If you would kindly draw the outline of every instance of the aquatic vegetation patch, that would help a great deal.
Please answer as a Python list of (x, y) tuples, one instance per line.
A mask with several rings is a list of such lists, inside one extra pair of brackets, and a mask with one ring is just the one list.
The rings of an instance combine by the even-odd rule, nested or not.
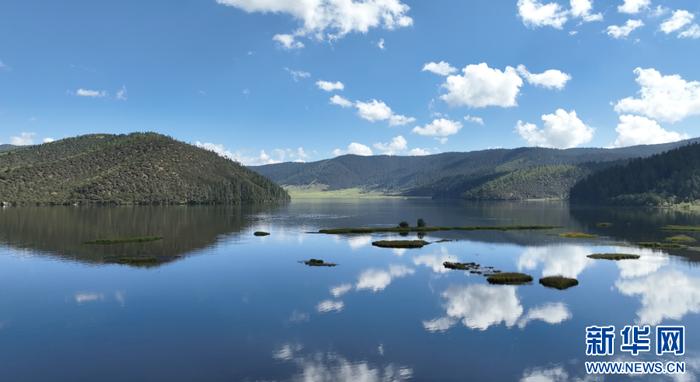
[(107, 258), (105, 262), (115, 264), (128, 265), (140, 267), (151, 267), (159, 265), (164, 262), (158, 258), (154, 256), (139, 257), (133, 256), (135, 257), (117, 257)]
[(586, 257), (593, 259), (611, 260), (615, 261), (626, 260), (635, 260), (640, 258), (640, 255), (633, 254), (617, 253), (602, 253), (598, 254), (591, 254)]
[(596, 222), (596, 227), (603, 228), (608, 228), (612, 226), (613, 224), (609, 222), (598, 222), (597, 224)]
[(334, 263), (328, 263), (321, 259), (315, 259), (313, 258), (302, 262), (307, 266), (320, 267), (334, 267), (338, 265)]
[(560, 290), (567, 289), (578, 285), (579, 283), (577, 279), (560, 276), (548, 276), (539, 279), (539, 283), (545, 287), (554, 288)]
[(579, 232), (565, 232), (559, 234), (560, 237), (567, 238), (590, 239), (597, 238), (597, 235), (587, 233)]
[(255, 233), (254, 231), (254, 236), (262, 237), (263, 236), (269, 236), (270, 234), (269, 232), (261, 231), (256, 231)]
[(496, 231), (529, 230), (545, 230), (561, 228), (557, 226), (537, 225), (512, 225), (510, 226), (431, 226), (403, 227), (399, 226), (395, 227), (359, 227), (322, 229), (317, 232), (324, 234), (360, 234), (383, 233), (436, 232), (439, 231), (479, 231), (483, 230)]
[(417, 248), (421, 248), (426, 245), (430, 244), (429, 242), (422, 240), (381, 240), (372, 242), (372, 245), (377, 247), (384, 248), (406, 248), (410, 249)]
[(157, 236), (148, 236), (144, 237), (127, 237), (123, 238), (103, 239), (99, 239), (91, 241), (84, 242), (84, 244), (95, 245), (109, 245), (114, 244), (137, 243), (142, 243), (149, 242), (158, 241), (163, 239), (163, 237)]
[(684, 225), (667, 225), (662, 227), (662, 230), (671, 231), (681, 231), (696, 232), (700, 232), (700, 226)]
[(680, 235), (676, 235), (666, 238), (666, 242), (667, 241), (675, 243), (692, 243), (697, 241), (696, 239), (690, 236), (681, 234)]
[(644, 248), (659, 249), (674, 249), (683, 248), (684, 246), (680, 244), (676, 243), (648, 242), (638, 242), (637, 245)]
[(491, 284), (514, 285), (526, 284), (532, 282), (533, 280), (532, 276), (526, 274), (514, 272), (506, 272), (502, 273), (493, 274), (487, 277), (487, 281)]
[(473, 262), (466, 263), (454, 262), (445, 261), (444, 263), (443, 261), (443, 266), (448, 269), (459, 270), (467, 270), (478, 269), (479, 265)]

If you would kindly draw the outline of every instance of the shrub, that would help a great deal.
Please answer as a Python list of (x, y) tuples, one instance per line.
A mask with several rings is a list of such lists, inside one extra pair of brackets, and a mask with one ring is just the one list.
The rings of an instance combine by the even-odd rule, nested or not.
[(424, 219), (423, 218), (419, 218), (417, 221), (417, 227), (426, 227), (427, 224), (426, 223)]
[(403, 221), (399, 223), (399, 227), (402, 228), (409, 228), (410, 226), (408, 222), (404, 221)]

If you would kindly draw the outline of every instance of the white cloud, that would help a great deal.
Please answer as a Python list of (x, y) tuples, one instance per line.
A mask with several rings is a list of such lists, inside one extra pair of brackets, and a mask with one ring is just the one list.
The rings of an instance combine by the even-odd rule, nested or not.
[(600, 13), (592, 13), (593, 7), (593, 0), (570, 0), (571, 11), (570, 11), (572, 16), (582, 19), (585, 22), (589, 22), (600, 21), (603, 19), (603, 15)]
[(462, 124), (458, 121), (449, 120), (444, 118), (440, 118), (434, 120), (430, 123), (422, 127), (415, 127), (412, 131), (416, 134), (424, 136), (439, 137), (447, 137), (458, 133), (462, 128)]
[(321, 80), (320, 80), (316, 82), (317, 87), (322, 90), (328, 92), (339, 90), (344, 90), (344, 85), (341, 81), (332, 82)]
[(360, 274), (356, 287), (357, 290), (370, 290), (374, 292), (382, 291), (383, 290), (390, 285), (393, 279), (404, 277), (412, 274), (416, 271), (403, 265), (391, 265), (388, 270), (374, 269), (370, 269), (365, 271)]
[(45, 143), (51, 143), (55, 141), (55, 139), (50, 137), (45, 137), (47, 138), (44, 138), (42, 142)]
[(377, 43), (377, 47), (381, 50), (385, 50), (385, 41), (382, 37)]
[(117, 100), (126, 101), (128, 98), (127, 88), (124, 86), (123, 86), (118, 90), (117, 91), (115, 97)]
[(483, 118), (476, 116), (466, 115), (465, 117), (464, 115), (464, 120), (468, 122), (475, 123), (483, 126), (484, 125), (484, 121)]
[(454, 318), (448, 317), (440, 317), (432, 320), (423, 321), (423, 325), (426, 330), (430, 332), (441, 332), (446, 331), (456, 324), (458, 322)]
[(628, 19), (625, 24), (621, 26), (615, 25), (611, 25), (607, 27), (607, 34), (612, 37), (616, 39), (626, 38), (635, 30), (644, 26), (644, 22), (642, 20), (632, 19)]
[(530, 73), (524, 65), (519, 65), (517, 68), (518, 73), (529, 83), (533, 85), (545, 88), (561, 90), (566, 86), (566, 84), (572, 77), (568, 74), (556, 69), (550, 69), (540, 73)]
[(365, 145), (353, 142), (348, 145), (346, 150), (336, 149), (333, 151), (333, 155), (338, 156), (348, 154), (363, 156), (369, 156), (373, 155), (371, 148)]
[(694, 81), (687, 81), (678, 75), (662, 75), (658, 70), (651, 68), (647, 69), (637, 68), (633, 71), (637, 76), (636, 81), (640, 87), (639, 98), (628, 97), (618, 101), (615, 106), (615, 111), (621, 114), (626, 113), (640, 114), (656, 120), (674, 123), (682, 120), (690, 116), (700, 114), (700, 82)]
[(518, 9), (518, 13), (525, 25), (531, 27), (538, 27), (549, 26), (557, 29), (561, 29), (568, 19), (567, 14), (568, 12), (562, 8), (562, 6), (555, 2), (547, 3), (543, 3), (537, 0), (518, 0), (517, 5)]
[(316, 308), (319, 313), (339, 312), (343, 310), (344, 306), (344, 301), (324, 300), (319, 303)]
[(684, 31), (680, 33), (679, 33), (678, 37), (681, 38), (697, 39), (700, 38), (700, 25), (697, 24), (693, 24), (693, 25)]
[(0, 70), (10, 70), (10, 67), (1, 60), (0, 61)]
[(348, 108), (353, 106), (353, 103), (349, 100), (339, 95), (333, 95), (330, 99), (330, 103), (336, 105), (340, 106), (344, 108)]
[(104, 299), (104, 295), (100, 293), (88, 292), (77, 292), (79, 293), (75, 293), (74, 298), (75, 302), (79, 304), (100, 301)]
[(675, 10), (670, 18), (664, 21), (660, 26), (660, 30), (666, 34), (669, 34), (677, 31), (683, 28), (693, 22), (695, 16), (687, 10)]
[(240, 163), (247, 166), (263, 165), (279, 163), (287, 161), (303, 162), (309, 157), (303, 147), (299, 147), (295, 149), (285, 148), (287, 149), (273, 149), (270, 156), (265, 150), (261, 150), (258, 155), (248, 155), (239, 151), (233, 152), (227, 149), (224, 145), (206, 142), (195, 141), (194, 145), (203, 149), (211, 151), (223, 157)]
[(622, 4), (618, 6), (617, 10), (621, 13), (634, 14), (638, 13), (643, 10), (648, 8), (651, 4), (651, 0), (624, 0)]
[(107, 92), (103, 90), (96, 90), (80, 88), (76, 90), (74, 94), (77, 96), (83, 97), (98, 98), (102, 98), (107, 96)]
[(618, 147), (649, 144), (657, 144), (677, 141), (689, 138), (689, 135), (663, 129), (656, 121), (645, 117), (632, 115), (620, 115), (620, 120), (617, 126), (616, 131), (618, 135), (613, 146)]
[(442, 294), (446, 301), (445, 310), (448, 317), (462, 322), (464, 326), (473, 329), (486, 330), (491, 326), (503, 323), (508, 327), (513, 327), (523, 312), (523, 308), (516, 294), (516, 288), (512, 286), (496, 286), (476, 284), (468, 286), (451, 287)]
[(331, 288), (330, 293), (336, 298), (338, 298), (352, 290), (352, 284), (341, 284)]
[(273, 41), (277, 42), (282, 49), (291, 50), (300, 49), (305, 46), (303, 42), (297, 41), (294, 35), (288, 34), (277, 34), (273, 36)]
[(439, 75), (443, 76), (447, 76), (456, 72), (457, 72), (457, 68), (453, 67), (448, 63), (444, 61), (438, 62), (431, 62), (427, 63), (423, 66), (422, 71), (427, 71)]
[(395, 155), (402, 152), (406, 150), (408, 145), (406, 140), (403, 136), (398, 136), (394, 137), (389, 143), (376, 143), (372, 146), (376, 149), (385, 155)]
[(408, 154), (412, 156), (422, 156), (429, 155), (431, 154), (430, 150), (425, 149), (421, 148), (414, 148), (410, 150), (409, 150)]
[(285, 67), (284, 69), (290, 74), (294, 82), (297, 82), (303, 79), (308, 79), (311, 75), (311, 73), (305, 71), (299, 70), (293, 70), (289, 68)]
[(675, 270), (670, 270), (663, 272), (655, 272), (646, 277), (637, 279), (618, 281), (615, 285), (622, 294), (630, 296), (640, 296), (642, 306), (637, 313), (639, 323), (644, 324), (655, 325), (668, 320), (682, 320), (687, 313), (700, 313), (700, 279), (694, 278)]
[(562, 109), (557, 109), (554, 114), (541, 115), (545, 126), (540, 130), (535, 124), (518, 121), (516, 128), (517, 133), (530, 145), (534, 146), (560, 148), (564, 149), (578, 146), (589, 142), (593, 139), (594, 129), (588, 126), (582, 121), (578, 117), (575, 110), (568, 112)]
[(19, 146), (30, 145), (34, 144), (34, 138), (36, 134), (32, 132), (21, 132), (18, 136), (14, 136), (10, 137), (10, 143), (13, 145)]
[(519, 271), (531, 271), (537, 268), (541, 262), (542, 266), (542, 276), (562, 276), (572, 278), (577, 278), (582, 271), (587, 267), (592, 264), (592, 260), (586, 256), (591, 253), (588, 247), (572, 245), (557, 245), (559, 246), (527, 247), (518, 259), (517, 266)]
[(571, 318), (572, 314), (563, 303), (548, 303), (541, 306), (535, 307), (531, 309), (522, 317), (518, 321), (518, 327), (523, 328), (533, 321), (538, 320), (552, 325), (560, 323)]
[(447, 261), (448, 262), (454, 262), (458, 261), (458, 258), (450, 254), (445, 247), (440, 247), (440, 251), (438, 253), (428, 254), (417, 256), (413, 258), (413, 263), (418, 266), (422, 265), (426, 266), (436, 273), (446, 273), (451, 271), (444, 267), (443, 263)]
[(274, 36), (276, 40), (285, 39), (290, 47), (297, 48), (304, 47), (301, 42), (294, 42), (294, 38), (304, 36), (332, 40), (337, 39), (354, 32), (366, 33), (373, 28), (382, 28), (391, 30), (412, 25), (413, 21), (407, 14), (411, 8), (399, 0), (377, 0), (367, 1), (345, 0), (307, 0), (303, 1), (295, 0), (217, 0), (217, 3), (238, 8), (247, 12), (274, 13), (288, 14), (300, 22), (301, 26), (291, 34), (283, 34)]
[(462, 75), (449, 75), (442, 87), (448, 92), (440, 97), (451, 106), (465, 106), (479, 108), (491, 106), (510, 107), (517, 106), (517, 97), (523, 82), (514, 68), (509, 66), (503, 71), (495, 68), (491, 68), (484, 62), (477, 65), (469, 65), (464, 68)]
[(384, 121), (388, 121), (390, 126), (399, 126), (414, 122), (415, 118), (395, 114), (389, 106), (382, 101), (374, 99), (366, 102), (358, 101), (354, 103), (358, 113), (361, 118), (371, 122)]

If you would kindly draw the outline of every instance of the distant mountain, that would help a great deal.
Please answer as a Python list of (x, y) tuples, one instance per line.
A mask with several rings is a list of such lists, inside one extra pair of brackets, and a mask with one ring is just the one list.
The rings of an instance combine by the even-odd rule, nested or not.
[(470, 199), (512, 200), (546, 198), (567, 198), (571, 186), (592, 172), (621, 161), (658, 154), (700, 140), (696, 139), (659, 145), (645, 145), (613, 149), (595, 148), (577, 148), (564, 150), (541, 148), (494, 149), (461, 153), (446, 153), (424, 156), (366, 156), (347, 155), (311, 163), (285, 163), (252, 167), (256, 171), (285, 186), (323, 185), (330, 189), (360, 188), (395, 194), (437, 197), (458, 197)]
[(633, 160), (621, 165), (613, 166), (598, 172), (578, 182), (571, 190), (571, 200), (576, 202), (633, 205), (655, 205), (670, 204), (682, 202), (694, 202), (700, 200), (700, 144), (696, 143), (682, 147), (646, 158)]
[(212, 152), (154, 133), (136, 133), (127, 135), (111, 135), (103, 134), (87, 135), (34, 146), (25, 146), (0, 153), (0, 201), (15, 204), (240, 204), (286, 201), (290, 198), (285, 191), (268, 179), (230, 160), (223, 158)]
[(10, 144), (0, 144), (0, 152), (7, 151), (17, 148), (18, 147)]

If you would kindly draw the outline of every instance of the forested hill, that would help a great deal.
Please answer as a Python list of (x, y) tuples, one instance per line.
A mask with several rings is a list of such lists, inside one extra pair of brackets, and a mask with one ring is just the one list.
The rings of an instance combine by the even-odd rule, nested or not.
[(0, 144), (0, 152), (5, 151), (11, 150), (17, 147), (17, 146), (12, 145), (8, 144)]
[(319, 185), (331, 190), (353, 188), (416, 196), (457, 197), (472, 199), (499, 199), (567, 198), (570, 188), (577, 182), (594, 171), (617, 162), (639, 157), (646, 157), (686, 145), (696, 140), (689, 140), (674, 143), (655, 145), (646, 145), (612, 149), (594, 148), (579, 148), (563, 150), (542, 148), (495, 149), (460, 153), (446, 153), (424, 156), (364, 156), (347, 155), (311, 163), (285, 163), (251, 167), (281, 185), (296, 186)]
[(571, 191), (571, 200), (575, 202), (632, 205), (653, 205), (672, 204), (682, 202), (694, 202), (700, 200), (700, 144), (696, 143), (647, 158), (632, 160), (625, 164), (611, 167), (596, 173), (576, 184)]
[(94, 134), (65, 139), (41, 145), (22, 147), (0, 152), (0, 202), (15, 204), (230, 204), (263, 203), (285, 201), (290, 198), (284, 190), (268, 179), (230, 160), (223, 158), (212, 152), (154, 133), (136, 133), (127, 135)]

